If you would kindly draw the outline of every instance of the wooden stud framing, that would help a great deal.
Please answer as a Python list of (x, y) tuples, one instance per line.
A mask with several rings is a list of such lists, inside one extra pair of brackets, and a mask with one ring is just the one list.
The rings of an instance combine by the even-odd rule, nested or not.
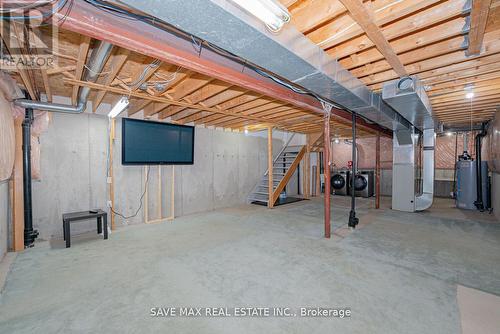
[[(81, 37), (79, 49), (78, 54), (78, 58), (76, 66), (75, 75), (75, 79), (80, 80), (81, 79), (85, 69), (85, 65), (89, 48), (90, 46), (91, 38), (87, 36), (82, 35)], [(73, 86), (71, 99), (73, 105), (76, 105), (79, 88), (79, 86)]]
[[(112, 57), (110, 67), (110, 73), (106, 77), (103, 84), (106, 85), (110, 85), (116, 77), (125, 63), (130, 53), (131, 52), (125, 49), (119, 48)], [(93, 102), (93, 112), (97, 112), (96, 111), (104, 98), (106, 91), (99, 91), (96, 96)]]
[[(109, 164), (108, 169), (109, 167), (108, 174), (109, 180), (107, 180), (108, 184), (109, 196), (109, 200), (111, 203), (111, 208), (114, 208), (114, 185), (113, 162), (114, 151), (115, 129), (115, 119), (113, 118), (109, 120), (110, 124), (109, 123), (110, 128), (109, 137)], [(111, 220), (111, 230), (115, 230), (115, 215), (112, 210), (110, 213)]]
[(161, 170), (162, 166), (158, 164), (158, 180), (157, 189), (158, 213), (157, 211), (158, 218), (150, 220), (149, 213), (149, 206), (148, 173), (148, 166), (144, 166), (144, 182), (145, 186), (144, 207), (144, 220), (146, 224), (152, 224), (159, 223), (167, 221), (173, 221), (175, 217), (175, 198), (174, 200), (175, 192), (175, 170), (174, 165), (171, 165), (171, 182), (170, 195), (171, 199), (170, 204), (170, 215), (167, 217), (162, 217), (163, 206), (162, 193), (162, 174)]
[(15, 161), (11, 185), (13, 194), (12, 209), (12, 245), (13, 251), (20, 251), (24, 250), (24, 212), (23, 189), (23, 165), (22, 140), (22, 127), (23, 117), (19, 117), (15, 119)]

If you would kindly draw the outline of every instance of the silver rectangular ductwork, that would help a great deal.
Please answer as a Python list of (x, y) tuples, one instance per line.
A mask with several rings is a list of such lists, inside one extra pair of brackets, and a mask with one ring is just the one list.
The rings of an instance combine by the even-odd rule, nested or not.
[(122, 3), (160, 19), (192, 35), (199, 37), (216, 46), (238, 56), (310, 91), (328, 101), (333, 102), (359, 114), (370, 121), (392, 130), (408, 129), (412, 125), (382, 101), (379, 94), (375, 94), (362, 82), (341, 66), (339, 62), (331, 57), (301, 33), (292, 25), (288, 24), (277, 34), (269, 32), (264, 24), (229, 1), (222, 0), (121, 0)]
[[(384, 101), (412, 123), (421, 133), (404, 130), (398, 130), (394, 132), (393, 151), (393, 188), (392, 209), (411, 212), (424, 210), (432, 206), (434, 186), (434, 166), (435, 138), (434, 123), (432, 115), (432, 109), (426, 93), (422, 84), (415, 76), (392, 81), (384, 84), (382, 96)], [(418, 167), (415, 160), (415, 153), (420, 153), (419, 149), (423, 150), (421, 166), (422, 176), (422, 192), (415, 195), (415, 172)], [(422, 135), (422, 148), (417, 145), (418, 137)]]
[(426, 93), (424, 86), (420, 80), (415, 76), (411, 76), (388, 82), (384, 84), (382, 95), (384, 101), (388, 104), (417, 128), (422, 131), (425, 129), (434, 129), (434, 124), (431, 105)]

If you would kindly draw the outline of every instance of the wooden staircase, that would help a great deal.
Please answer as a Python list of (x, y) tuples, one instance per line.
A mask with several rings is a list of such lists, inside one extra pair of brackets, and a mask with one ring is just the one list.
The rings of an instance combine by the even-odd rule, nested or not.
[[(306, 152), (306, 146), (288, 146), (280, 152), (273, 162), (273, 187), (272, 200), (274, 204), (283, 190), (290, 180), (291, 177), (297, 169)], [(253, 203), (255, 202), (269, 204), (269, 187), (268, 170), (264, 175), (248, 197), (248, 200)]]

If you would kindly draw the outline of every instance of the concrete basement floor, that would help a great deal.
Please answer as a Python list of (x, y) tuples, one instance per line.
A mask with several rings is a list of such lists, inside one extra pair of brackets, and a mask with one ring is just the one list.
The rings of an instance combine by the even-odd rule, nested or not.
[[(361, 219), (361, 227), (349, 234), (342, 226), (347, 222), (349, 198), (335, 196), (332, 201), (334, 238), (327, 240), (323, 238), (322, 202), (320, 198), (270, 209), (254, 205), (244, 206), (177, 218), (173, 223), (131, 226), (117, 230), (107, 242), (93, 237), (74, 242), (70, 249), (59, 248), (60, 243), (38, 243), (35, 248), (20, 253), (15, 260), (0, 299), (0, 333), (7, 333), (251, 333), (460, 333), (460, 317), (457, 305), (457, 284), (500, 295), (500, 224), (490, 215), (453, 209), (451, 201), (438, 199), (430, 211), (418, 214), (401, 213), (389, 210), (389, 198), (382, 201), (386, 209), (373, 210), (373, 200), (360, 200), (358, 214)], [(352, 311), (352, 318), (207, 318), (151, 318), (150, 307), (209, 307), (278, 306), (296, 308), (303, 307), (349, 307)]]

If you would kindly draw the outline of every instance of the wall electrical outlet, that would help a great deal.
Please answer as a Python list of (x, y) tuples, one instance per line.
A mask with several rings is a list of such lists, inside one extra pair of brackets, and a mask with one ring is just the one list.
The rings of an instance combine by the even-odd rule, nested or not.
[(112, 177), (107, 177), (107, 183), (110, 184), (112, 183)]
[(107, 206), (108, 208), (112, 208), (112, 203), (109, 199), (109, 201), (107, 201)]

